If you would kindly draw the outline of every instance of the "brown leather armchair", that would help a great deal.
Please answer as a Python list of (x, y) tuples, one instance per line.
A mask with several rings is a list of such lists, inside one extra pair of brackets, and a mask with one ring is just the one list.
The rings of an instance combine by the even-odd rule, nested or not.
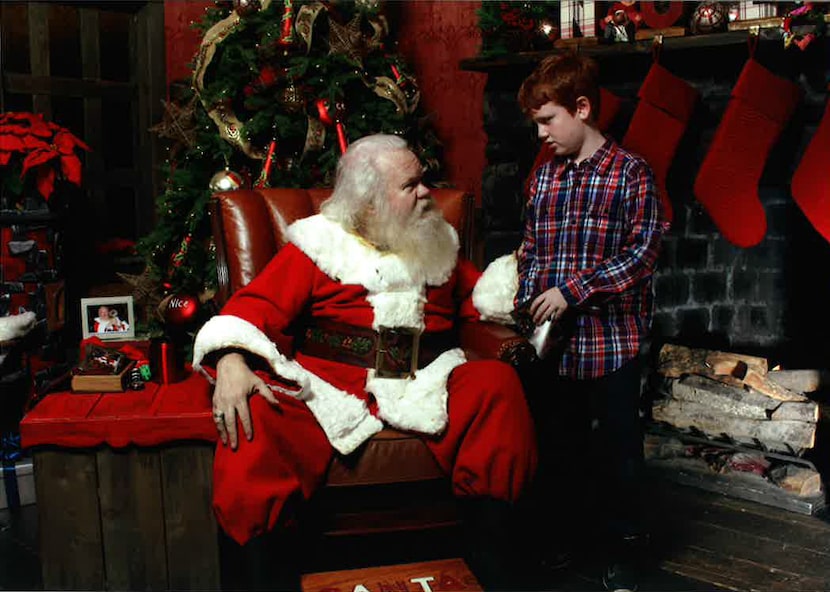
[[(327, 535), (356, 535), (448, 527), (457, 525), (458, 517), (447, 479), (420, 438), (392, 429), (385, 429), (368, 441), (358, 452), (347, 457), (336, 456), (330, 468), (327, 480), (316, 500), (324, 511), (313, 513), (320, 529)], [(215, 194), (210, 202), (212, 227), (218, 268), (218, 304), (222, 304), (238, 289), (250, 282), (285, 243), (284, 230), (295, 220), (314, 214), (330, 193), (330, 189), (303, 189), (271, 188), (255, 190), (240, 190)], [(499, 358), (515, 365), (531, 362), (536, 355), (529, 343), (509, 328), (493, 323), (477, 322), (466, 324), (460, 331), (461, 344), (471, 357)], [(473, 203), (472, 196), (460, 190), (435, 189), (433, 196), (447, 219), (458, 231), (463, 254), (471, 258), (473, 243), (472, 239)]]

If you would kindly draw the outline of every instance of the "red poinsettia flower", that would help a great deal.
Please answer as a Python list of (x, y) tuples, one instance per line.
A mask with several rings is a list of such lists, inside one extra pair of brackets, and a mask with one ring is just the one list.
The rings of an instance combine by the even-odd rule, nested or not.
[(46, 122), (40, 114), (20, 112), (9, 112), (0, 115), (0, 175), (4, 172), (1, 168), (12, 169), (20, 168), (18, 190), (22, 190), (22, 186), (28, 179), (33, 178), (34, 186), (45, 199), (49, 199), (54, 189), (55, 179), (61, 178), (80, 187), (82, 175), (82, 166), (77, 149), (90, 150), (89, 146), (64, 128), (51, 122)]

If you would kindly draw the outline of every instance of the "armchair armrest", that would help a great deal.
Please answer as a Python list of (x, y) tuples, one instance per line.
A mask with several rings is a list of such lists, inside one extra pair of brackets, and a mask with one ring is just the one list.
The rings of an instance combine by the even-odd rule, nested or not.
[(462, 323), (460, 329), (460, 339), (461, 345), (470, 359), (499, 359), (515, 366), (520, 366), (535, 361), (537, 357), (535, 350), (528, 340), (510, 327), (492, 322), (481, 321)]

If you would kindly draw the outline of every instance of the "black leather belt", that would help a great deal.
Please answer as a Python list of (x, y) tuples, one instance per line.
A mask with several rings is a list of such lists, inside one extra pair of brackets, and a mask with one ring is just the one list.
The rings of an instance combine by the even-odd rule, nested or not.
[(371, 329), (338, 323), (317, 321), (306, 329), (301, 343), (298, 348), (304, 354), (367, 368), (374, 368), (378, 377), (389, 378), (405, 378), (413, 375), (417, 369), (425, 367), (441, 354), (456, 345), (454, 332), (429, 333), (424, 334), (412, 329), (399, 327), (381, 328), (377, 331)]

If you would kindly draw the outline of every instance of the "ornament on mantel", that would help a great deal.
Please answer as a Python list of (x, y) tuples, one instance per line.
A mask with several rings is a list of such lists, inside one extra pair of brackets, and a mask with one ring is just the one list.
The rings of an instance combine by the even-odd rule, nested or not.
[(226, 191), (237, 190), (245, 187), (245, 183), (244, 178), (240, 174), (230, 170), (229, 168), (225, 168), (225, 169), (214, 174), (209, 183), (209, 189), (214, 193)]
[(728, 8), (725, 3), (706, 1), (700, 3), (695, 9), (692, 15), (690, 23), (690, 29), (693, 34), (706, 34), (726, 31), (729, 19), (729, 13)]

